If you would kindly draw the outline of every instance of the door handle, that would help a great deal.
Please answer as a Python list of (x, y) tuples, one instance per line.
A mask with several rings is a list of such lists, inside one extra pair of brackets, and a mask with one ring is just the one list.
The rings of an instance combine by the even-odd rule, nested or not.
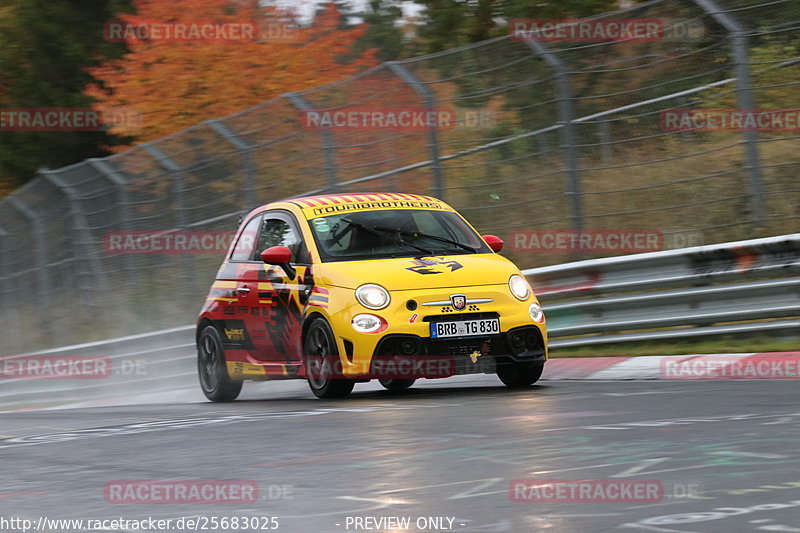
[(239, 287), (235, 290), (239, 293), (248, 294), (250, 291), (250, 289), (246, 287)]

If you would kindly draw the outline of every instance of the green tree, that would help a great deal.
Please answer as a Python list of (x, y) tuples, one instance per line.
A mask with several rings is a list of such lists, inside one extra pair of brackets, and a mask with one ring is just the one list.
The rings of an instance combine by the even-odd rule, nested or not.
[(383, 61), (395, 60), (403, 55), (403, 30), (398, 26), (398, 22), (402, 17), (402, 10), (398, 2), (391, 0), (372, 0), (368, 3), (367, 10), (357, 15), (368, 25), (366, 31), (356, 42), (354, 48), (357, 54), (369, 49), (377, 49), (377, 57)]
[(343, 0), (333, 0), (318, 4), (315, 17), (322, 16), (330, 4), (334, 4), (339, 12), (339, 29), (345, 31), (363, 23), (367, 26), (362, 36), (355, 42), (351, 55), (342, 59), (349, 60), (369, 50), (376, 50), (376, 57), (383, 62), (397, 59), (403, 55), (404, 39), (403, 31), (398, 24), (402, 17), (401, 0), (368, 0), (363, 11), (357, 11), (351, 1)]
[[(105, 58), (118, 57), (124, 51), (124, 47), (104, 41), (104, 25), (117, 12), (130, 10), (129, 0), (84, 0), (78, 3), (68, 0), (0, 0), (0, 108), (90, 108), (93, 101), (82, 93), (92, 77), (84, 69), (97, 64)], [(44, 166), (55, 168), (106, 154), (108, 147), (119, 143), (118, 139), (103, 132), (24, 132), (0, 131), (0, 178), (8, 185), (19, 185), (32, 178), (37, 168)]]
[(614, 9), (617, 4), (616, 0), (478, 0), (471, 1), (450, 0), (419, 0), (418, 3), (424, 6), (423, 17), (423, 25), (420, 29), (419, 36), (428, 52), (435, 52), (480, 41), (507, 34), (507, 21), (517, 18), (579, 18), (598, 14)]

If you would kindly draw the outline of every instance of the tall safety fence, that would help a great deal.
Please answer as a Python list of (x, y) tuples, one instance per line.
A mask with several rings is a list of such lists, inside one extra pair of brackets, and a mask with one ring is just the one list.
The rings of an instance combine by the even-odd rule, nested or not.
[[(538, 21), (510, 21), (508, 36), (426, 56), (388, 63), (339, 82), (283, 96), (222, 119), (207, 122), (126, 152), (56, 170), (44, 170), (31, 182), (0, 201), (0, 310), (6, 333), (0, 339), (0, 353), (13, 353), (177, 326), (193, 321), (221, 259), (224, 245), (208, 243), (233, 233), (241, 213), (269, 201), (310, 193), (392, 191), (436, 195), (456, 207), (481, 231), (506, 239), (506, 254), (524, 268), (574, 260), (795, 233), (800, 229), (800, 125), (800, 3), (795, 0), (655, 0), (597, 17), (577, 29), (548, 33)], [(376, 123), (341, 123), (342, 113), (386, 113), (400, 110), (442, 117), (434, 126), (389, 128)], [(181, 253), (136, 249), (139, 232), (207, 239)], [(633, 23), (658, 28), (657, 34), (627, 35), (613, 41), (598, 39), (598, 32)], [(743, 114), (757, 123), (735, 123)]]

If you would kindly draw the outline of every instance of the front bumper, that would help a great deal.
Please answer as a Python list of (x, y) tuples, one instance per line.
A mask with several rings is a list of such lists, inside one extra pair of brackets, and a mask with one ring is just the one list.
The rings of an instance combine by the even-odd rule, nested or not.
[(493, 374), (497, 372), (497, 366), (518, 363), (544, 364), (546, 357), (543, 338), (538, 328), (531, 326), (522, 326), (505, 333), (491, 336), (441, 340), (405, 335), (391, 334), (383, 337), (371, 359), (369, 373), (366, 377), (377, 378), (414, 379), (424, 378), (432, 379), (449, 377), (453, 375), (478, 374)]
[[(357, 333), (349, 323), (353, 316), (366, 311), (358, 305), (351, 306), (338, 315), (339, 321), (334, 327), (338, 342), (343, 374), (353, 378), (368, 378), (381, 377), (381, 369), (392, 369), (403, 363), (407, 369), (434, 368), (433, 375), (424, 375), (416, 377), (446, 377), (450, 375), (473, 373), (495, 373), (497, 365), (526, 362), (543, 363), (547, 358), (547, 339), (546, 326), (532, 321), (528, 312), (529, 305), (537, 300), (532, 296), (522, 303), (511, 296), (506, 285), (418, 291), (398, 291), (392, 293), (392, 303), (386, 310), (370, 312), (388, 322), (386, 330), (376, 334)], [(431, 323), (474, 319), (499, 318), (500, 334), (440, 339), (431, 338)], [(457, 311), (450, 305), (445, 305), (453, 293), (466, 293), (468, 300), (481, 302), (469, 305), (462, 311)]]

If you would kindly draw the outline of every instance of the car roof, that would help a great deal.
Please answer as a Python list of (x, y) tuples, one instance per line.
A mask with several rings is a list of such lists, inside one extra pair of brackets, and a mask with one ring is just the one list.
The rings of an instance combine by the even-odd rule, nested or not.
[(398, 193), (342, 193), (338, 194), (334, 194), (310, 196), (302, 197), (286, 200), (304, 209), (314, 207), (337, 204), (342, 204), (359, 203), (380, 201), (385, 202), (408, 201), (418, 201), (442, 203), (439, 199), (428, 196)]
[(263, 205), (252, 210), (243, 218), (250, 218), (250, 217), (272, 209), (282, 209), (297, 210), (305, 217), (309, 219), (323, 214), (341, 211), (383, 210), (406, 209), (431, 209), (447, 211), (455, 211), (452, 207), (438, 199), (430, 196), (400, 193), (376, 192), (368, 193), (343, 193), (307, 196), (286, 199)]

